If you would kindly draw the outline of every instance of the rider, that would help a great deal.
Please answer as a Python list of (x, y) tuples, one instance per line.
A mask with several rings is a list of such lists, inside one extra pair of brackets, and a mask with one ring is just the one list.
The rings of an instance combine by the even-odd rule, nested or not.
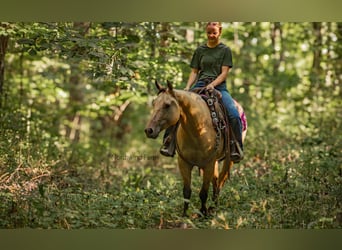
[[(222, 101), (228, 112), (228, 118), (240, 149), (236, 150), (232, 150), (231, 155), (233, 161), (238, 162), (243, 159), (242, 128), (241, 118), (232, 98), (226, 87), (226, 80), (229, 70), (233, 67), (231, 49), (219, 41), (222, 30), (221, 22), (208, 22), (206, 26), (207, 43), (198, 47), (194, 53), (190, 65), (192, 69), (186, 86), (184, 90), (189, 90), (196, 81), (196, 83), (193, 88), (204, 87), (209, 90), (216, 89), (222, 93)], [(173, 131), (175, 130), (174, 126), (166, 130), (164, 137), (164, 144), (159, 152), (166, 156), (174, 156), (174, 145), (172, 145), (172, 141)]]

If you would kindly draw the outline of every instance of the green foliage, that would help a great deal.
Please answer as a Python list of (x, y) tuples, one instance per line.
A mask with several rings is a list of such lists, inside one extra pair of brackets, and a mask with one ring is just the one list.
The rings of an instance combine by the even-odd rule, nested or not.
[(112, 22), (99, 23), (77, 22), (33, 23), (0, 23), (0, 39), (9, 38), (4, 53), (4, 72), (0, 95), (0, 228), (176, 228), (180, 227), (199, 228), (342, 228), (342, 187), (341, 102), (341, 23), (225, 23), (221, 40), (232, 48), (234, 65), (228, 79), (228, 87), (233, 96), (245, 107), (249, 125), (245, 147), (245, 160), (233, 168), (232, 177), (222, 191), (219, 206), (211, 216), (203, 218), (198, 217), (200, 204), (198, 196), (201, 180), (195, 169), (189, 218), (180, 218), (183, 203), (181, 179), (176, 166), (177, 160), (160, 156), (158, 152), (161, 139), (147, 141), (143, 132), (149, 113), (151, 100), (156, 95), (153, 84), (155, 79), (163, 83), (170, 79), (178, 88), (183, 88), (190, 70), (189, 61), (196, 46), (205, 41), (204, 24), (152, 22), (134, 23)]

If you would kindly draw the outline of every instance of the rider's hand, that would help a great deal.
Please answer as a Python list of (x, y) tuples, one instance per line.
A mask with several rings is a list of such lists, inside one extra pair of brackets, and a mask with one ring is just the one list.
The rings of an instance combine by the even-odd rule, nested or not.
[(185, 91), (189, 91), (190, 88), (189, 87), (185, 87), (184, 89)]
[(212, 84), (208, 84), (206, 87), (207, 90), (213, 90), (214, 89), (214, 85)]

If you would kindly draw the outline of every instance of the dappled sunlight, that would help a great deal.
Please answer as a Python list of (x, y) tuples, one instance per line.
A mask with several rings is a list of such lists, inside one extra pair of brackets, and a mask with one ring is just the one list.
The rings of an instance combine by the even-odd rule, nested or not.
[[(0, 228), (79, 229), (91, 228), (142, 229), (163, 229), (170, 228), (199, 229), (313, 229), (342, 228), (341, 194), (342, 180), (342, 121), (340, 43), (341, 24), (333, 22), (273, 22), (223, 23), (222, 41), (232, 49), (234, 65), (227, 78), (227, 87), (231, 95), (242, 104), (248, 120), (248, 132), (244, 145), (244, 160), (232, 166), (230, 178), (222, 189), (217, 208), (211, 198), (213, 189), (209, 189), (208, 216), (204, 217), (200, 210), (201, 203), (198, 197), (204, 179), (197, 167), (192, 170), (192, 194), (187, 217), (180, 217), (183, 210), (183, 182), (178, 165), (178, 155), (172, 158), (162, 156), (159, 151), (163, 140), (163, 131), (153, 140), (147, 138), (144, 130), (151, 116), (155, 116), (154, 123), (162, 123), (162, 128), (176, 121), (181, 115), (184, 128), (181, 135), (182, 152), (191, 155), (193, 161), (206, 162), (215, 145), (215, 131), (205, 102), (197, 95), (184, 90), (190, 70), (189, 65), (192, 52), (205, 39), (197, 35), (205, 24), (197, 22), (0, 22), (1, 57), (0, 93)], [(174, 112), (179, 106), (175, 98), (165, 92), (157, 96), (156, 79), (165, 87), (167, 80), (173, 83), (174, 95), (189, 97), (181, 100), (184, 110)], [(184, 35), (194, 34), (192, 41)], [(199, 119), (188, 119), (189, 113)]]

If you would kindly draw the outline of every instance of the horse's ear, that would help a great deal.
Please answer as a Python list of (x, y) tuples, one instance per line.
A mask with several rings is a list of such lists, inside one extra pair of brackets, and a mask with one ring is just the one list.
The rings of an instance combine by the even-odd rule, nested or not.
[(164, 88), (157, 82), (159, 81), (155, 80), (155, 84), (159, 92), (160, 91)]
[(169, 90), (172, 91), (173, 89), (172, 83), (168, 80), (167, 81), (167, 85)]

